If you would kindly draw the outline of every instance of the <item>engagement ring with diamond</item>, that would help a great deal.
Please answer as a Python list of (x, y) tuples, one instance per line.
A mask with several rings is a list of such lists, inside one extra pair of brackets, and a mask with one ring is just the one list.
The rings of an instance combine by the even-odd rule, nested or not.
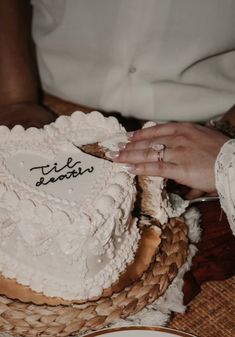
[(156, 150), (157, 156), (157, 160), (159, 161), (163, 161), (164, 159), (164, 154), (166, 147), (166, 145), (157, 143), (153, 144), (152, 144), (150, 148), (154, 150), (155, 152)]

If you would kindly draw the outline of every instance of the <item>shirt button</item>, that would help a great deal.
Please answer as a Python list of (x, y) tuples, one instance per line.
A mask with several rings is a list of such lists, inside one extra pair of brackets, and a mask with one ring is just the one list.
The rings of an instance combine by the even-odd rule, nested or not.
[(136, 67), (132, 66), (131, 65), (128, 72), (131, 74), (134, 74), (136, 71), (137, 70)]

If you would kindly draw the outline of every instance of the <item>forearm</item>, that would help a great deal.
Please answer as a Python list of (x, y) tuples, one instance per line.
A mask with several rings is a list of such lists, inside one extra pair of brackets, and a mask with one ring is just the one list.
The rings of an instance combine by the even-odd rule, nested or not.
[(221, 120), (222, 121), (226, 121), (228, 122), (235, 127), (235, 105), (233, 105), (224, 115)]
[(33, 49), (33, 45), (31, 37), (31, 15), (30, 0), (9, 0), (7, 1), (0, 1), (0, 52), (1, 56), (0, 61), (0, 76), (1, 80), (0, 93), (0, 107), (22, 103), (38, 103), (39, 99), (39, 83), (37, 73), (36, 61)]
[(36, 57), (34, 51), (34, 47), (31, 35), (31, 8), (29, 0), (9, 0), (5, 1), (0, 1), (0, 75), (1, 82), (0, 89), (0, 123), (12, 127), (16, 124), (21, 124), (25, 127), (33, 126), (40, 127), (51, 122), (55, 119), (55, 115), (50, 111), (44, 108), (40, 104), (40, 84), (37, 69)]
[(213, 121), (213, 126), (231, 138), (235, 138), (235, 105), (234, 105), (217, 121)]
[(29, 103), (18, 103), (20, 104), (9, 105), (0, 109), (0, 125), (5, 125), (10, 128), (12, 128), (18, 124), (22, 125), (24, 128), (33, 127), (41, 128), (41, 127), (54, 121), (58, 117), (55, 113), (47, 108), (43, 107), (42, 105)]

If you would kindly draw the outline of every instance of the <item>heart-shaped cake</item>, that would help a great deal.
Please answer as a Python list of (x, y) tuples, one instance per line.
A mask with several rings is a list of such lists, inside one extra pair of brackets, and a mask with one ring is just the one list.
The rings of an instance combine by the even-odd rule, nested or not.
[[(98, 111), (87, 114), (76, 112), (69, 117), (61, 116), (55, 122), (41, 129), (31, 128), (25, 130), (20, 126), (16, 126), (11, 130), (4, 126), (0, 126), (0, 267), (1, 277), (15, 282), (45, 296), (60, 298), (66, 301), (84, 301), (99, 296), (115, 283), (133, 261), (139, 245), (141, 235), (133, 209), (136, 198), (136, 190), (135, 177), (129, 173), (125, 167), (83, 152), (78, 148), (84, 145), (98, 142), (107, 148), (115, 147), (115, 136), (126, 138), (126, 131), (114, 117), (105, 118)], [(166, 211), (167, 206), (163, 200), (155, 200), (156, 212), (163, 221), (167, 220)], [(159, 178), (155, 196), (161, 197), (163, 179)]]

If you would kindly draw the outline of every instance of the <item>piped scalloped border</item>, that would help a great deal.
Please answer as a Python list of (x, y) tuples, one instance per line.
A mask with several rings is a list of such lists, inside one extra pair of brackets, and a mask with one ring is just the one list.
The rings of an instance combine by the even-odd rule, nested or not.
[[(50, 129), (50, 126), (58, 130), (61, 135), (65, 136), (67, 140), (73, 141), (74, 139), (70, 136), (74, 134), (70, 131), (76, 130), (76, 134), (80, 129), (84, 131), (84, 135), (80, 136), (77, 133), (77, 138), (78, 144), (76, 145), (82, 145), (104, 140), (109, 137), (116, 133), (125, 133), (125, 127), (121, 126), (116, 118), (112, 116), (108, 117), (104, 117), (100, 112), (96, 111), (86, 114), (80, 111), (76, 111), (70, 116), (62, 116), (58, 117), (56, 121), (48, 126), (48, 133), (54, 132), (53, 129)], [(93, 132), (87, 135), (86, 126), (91, 130), (95, 130), (95, 133)], [(91, 141), (87, 142), (87, 137), (88, 135)], [(67, 131), (69, 127), (70, 132)], [(94, 134), (97, 133), (97, 136)], [(99, 138), (103, 137), (103, 139)]]
[[(26, 129), (20, 125), (15, 125), (11, 130), (6, 126), (0, 124), (0, 144), (9, 140), (9, 139), (13, 140), (18, 138), (20, 135), (21, 139), (23, 138), (42, 137), (45, 131), (45, 135), (54, 140), (62, 136), (67, 135), (68, 138), (71, 133), (71, 130), (75, 129), (77, 133), (80, 129), (82, 130), (86, 125), (92, 129), (106, 131), (104, 134), (104, 138), (115, 133), (125, 133), (125, 128), (121, 126), (116, 118), (112, 116), (108, 117), (104, 117), (100, 112), (96, 111), (86, 114), (80, 111), (75, 111), (69, 116), (62, 115), (57, 118), (53, 123), (46, 125), (42, 129), (31, 127)], [(97, 138), (97, 142), (102, 139)], [(100, 135), (98, 133), (98, 138)], [(93, 143), (95, 140), (92, 140)]]

